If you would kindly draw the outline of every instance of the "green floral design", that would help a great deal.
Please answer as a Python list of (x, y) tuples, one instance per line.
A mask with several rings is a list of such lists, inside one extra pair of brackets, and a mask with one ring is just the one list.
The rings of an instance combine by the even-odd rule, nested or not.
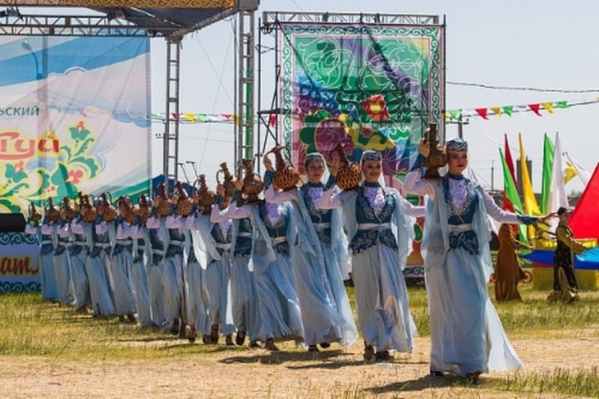
[[(100, 164), (97, 156), (92, 152), (97, 139), (93, 135), (81, 120), (77, 124), (68, 128), (67, 142), (61, 141), (58, 154), (52, 153), (42, 159), (35, 157), (28, 159), (19, 160), (14, 163), (5, 162), (4, 170), (0, 170), (2, 181), (0, 185), (0, 211), (7, 212), (16, 212), (27, 211), (23, 208), (32, 201), (38, 205), (45, 203), (48, 198), (53, 198), (56, 203), (65, 196), (75, 198), (78, 191), (78, 186), (83, 180), (87, 182), (96, 178), (100, 170)], [(55, 140), (56, 138), (53, 132), (48, 132), (42, 140)]]

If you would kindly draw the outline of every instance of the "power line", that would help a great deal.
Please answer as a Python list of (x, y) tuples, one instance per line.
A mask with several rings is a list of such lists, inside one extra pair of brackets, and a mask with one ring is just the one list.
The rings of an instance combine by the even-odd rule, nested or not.
[(445, 83), (449, 85), (460, 86), (473, 87), (496, 90), (505, 90), (522, 91), (543, 92), (566, 93), (595, 93), (599, 92), (599, 89), (567, 90), (569, 89), (557, 89), (539, 88), (531, 87), (509, 86), (499, 86), (476, 83), (464, 82), (456, 82), (448, 81)]

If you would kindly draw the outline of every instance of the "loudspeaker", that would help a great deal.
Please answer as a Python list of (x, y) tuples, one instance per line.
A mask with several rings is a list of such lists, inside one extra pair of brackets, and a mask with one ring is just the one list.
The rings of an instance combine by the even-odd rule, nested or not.
[(0, 232), (25, 232), (26, 221), (24, 215), (20, 213), (0, 214)]

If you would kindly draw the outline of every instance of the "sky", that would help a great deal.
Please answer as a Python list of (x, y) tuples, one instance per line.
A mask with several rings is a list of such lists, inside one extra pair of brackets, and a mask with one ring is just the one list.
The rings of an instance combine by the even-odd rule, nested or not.
[[(374, 3), (352, 0), (262, 0), (257, 18), (265, 11), (348, 12), (437, 15), (446, 18), (446, 100), (447, 110), (516, 105), (561, 101), (596, 100), (599, 96), (599, 46), (596, 19), (599, 14), (599, 2), (576, 0), (567, 1), (511, 0), (492, 2), (468, 0), (450, 1), (421, 0), (412, 2), (384, 0)], [(599, 160), (599, 104), (556, 110), (554, 114), (544, 112), (542, 118), (530, 112), (509, 117), (470, 118), (463, 128), (464, 137), (469, 143), (469, 165), (477, 172), (486, 188), (502, 189), (503, 181), (498, 149), (503, 147), (504, 133), (508, 136), (512, 153), (516, 159), (518, 152), (518, 132), (522, 133), (525, 150), (532, 163), (531, 174), (535, 191), (540, 191), (543, 136), (546, 132), (552, 139), (558, 131), (563, 149), (578, 163), (592, 173)], [(182, 43), (180, 106), (182, 112), (205, 113), (234, 113), (234, 71), (235, 47), (233, 31), (234, 22), (231, 18), (186, 36)], [(205, 173), (211, 182), (220, 162), (233, 163), (233, 132), (230, 126), (212, 124), (181, 126), (179, 162), (194, 161), (198, 173)], [(166, 47), (164, 39), (152, 39), (152, 110), (159, 113), (165, 110)], [(274, 62), (271, 54), (265, 53), (262, 59), (262, 109), (269, 109), (274, 90)], [(455, 85), (449, 82), (464, 82), (500, 87), (522, 87), (568, 91), (595, 90), (585, 93), (487, 89)], [(153, 174), (162, 172), (162, 139), (153, 138)], [(577, 178), (567, 185), (567, 192), (581, 191), (584, 187)], [(457, 126), (448, 125), (447, 138), (457, 137)], [(162, 133), (163, 125), (153, 124), (153, 134)], [(190, 164), (185, 164), (190, 180), (195, 176)], [(266, 47), (272, 39), (263, 36), (263, 43)]]

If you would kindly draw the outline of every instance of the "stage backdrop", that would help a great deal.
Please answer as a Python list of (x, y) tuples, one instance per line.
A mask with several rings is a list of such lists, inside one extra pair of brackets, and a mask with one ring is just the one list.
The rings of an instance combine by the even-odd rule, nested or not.
[[(363, 151), (371, 149), (383, 151), (383, 170), (388, 184), (401, 189), (401, 179), (417, 156), (417, 143), (430, 122), (436, 122), (442, 135), (444, 127), (444, 51), (443, 26), (394, 26), (282, 23), (280, 42), (282, 67), (280, 95), (281, 119), (280, 128), (283, 142), (290, 147), (292, 161), (303, 173), (303, 163), (307, 153), (319, 151), (331, 162), (331, 151), (340, 142), (351, 160), (359, 161)], [(418, 250), (422, 231), (420, 224), (416, 229), (418, 241), (410, 263), (423, 264)], [(416, 203), (421, 200), (415, 197), (409, 199)], [(412, 271), (420, 275), (422, 269)]]
[[(128, 38), (0, 37), (0, 212), (27, 212), (28, 203), (34, 202), (39, 206), (45, 205), (49, 197), (57, 203), (65, 196), (75, 198), (78, 191), (94, 194), (110, 191), (115, 199), (119, 195), (135, 195), (149, 190), (151, 167), (150, 151), (149, 40), (145, 38)], [(39, 289), (38, 255), (39, 249), (34, 237), (21, 234), (10, 233), (0, 235), (0, 291), (29, 291)]]
[(150, 83), (149, 38), (58, 37), (0, 37), (0, 212), (25, 212), (30, 201), (43, 205), (51, 196), (56, 202), (66, 195), (74, 199), (78, 190), (95, 195), (108, 190), (115, 197), (122, 194), (132, 195), (148, 191), (151, 170), (150, 159)]

